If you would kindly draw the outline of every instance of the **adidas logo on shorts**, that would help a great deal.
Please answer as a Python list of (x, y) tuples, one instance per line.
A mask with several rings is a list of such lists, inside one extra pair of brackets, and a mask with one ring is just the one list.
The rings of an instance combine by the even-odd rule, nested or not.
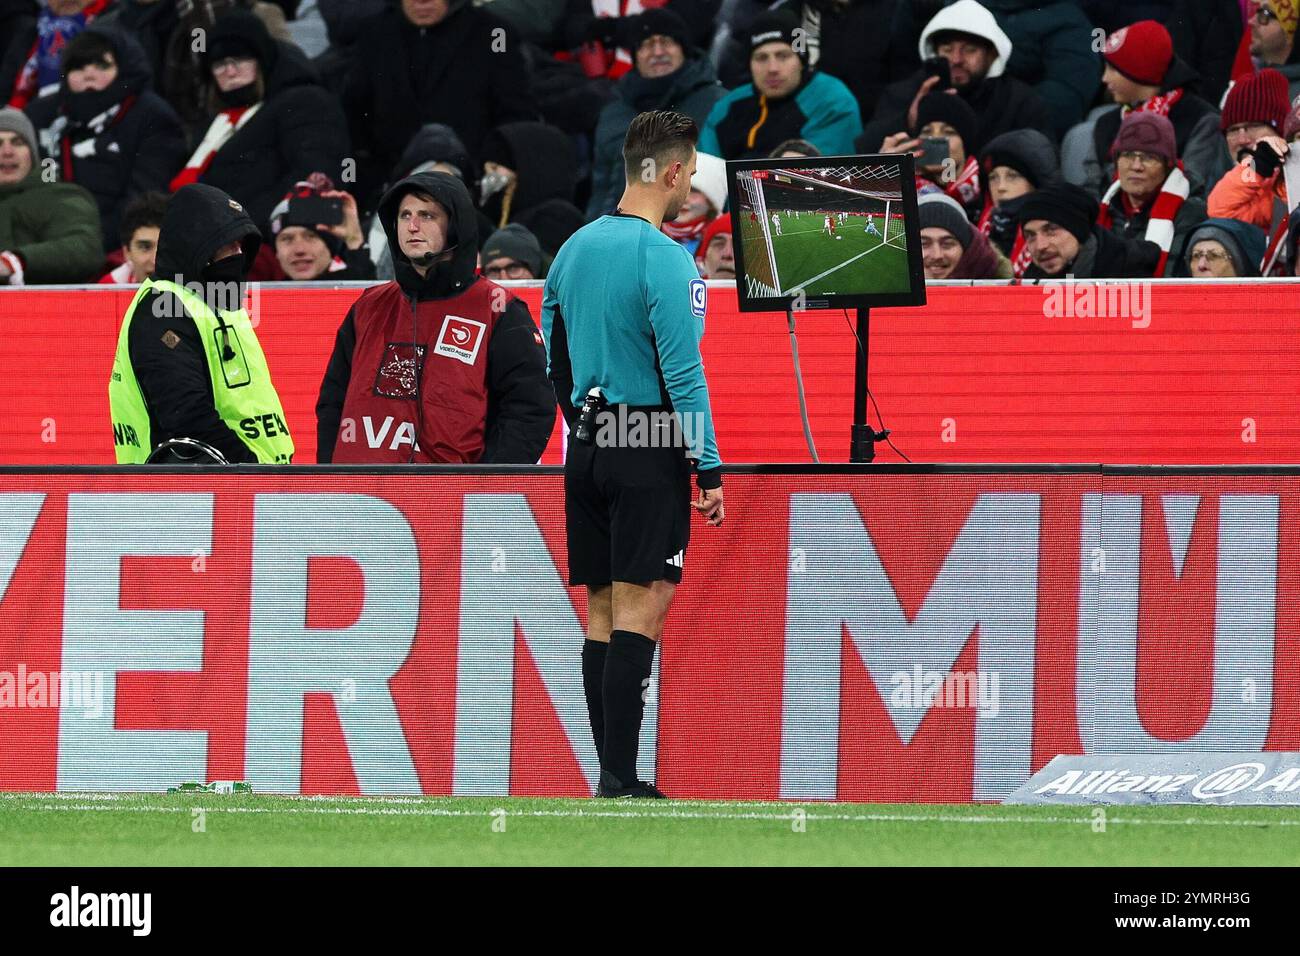
[(666, 560), (666, 564), (672, 565), (678, 568), (683, 568), (684, 550), (682, 550)]

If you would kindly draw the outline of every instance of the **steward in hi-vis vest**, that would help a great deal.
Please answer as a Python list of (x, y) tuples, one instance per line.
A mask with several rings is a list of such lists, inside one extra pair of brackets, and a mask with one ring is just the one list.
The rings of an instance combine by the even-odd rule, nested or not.
[(394, 185), (381, 200), (377, 213), (389, 240), (397, 280), (364, 290), (340, 327), (317, 401), (318, 462), (381, 464), (422, 463), (536, 463), (546, 445), (555, 421), (555, 398), (548, 381), (542, 337), (524, 302), (506, 289), (476, 274), (477, 234), (475, 211), (466, 187), (449, 173), (418, 173)]
[(261, 235), (240, 205), (219, 189), (195, 183), (181, 188), (171, 198), (160, 230), (155, 274), (141, 285), (122, 321), (109, 391), (117, 463), (144, 463), (155, 448), (169, 439), (186, 438), (209, 444), (232, 463), (290, 463), (295, 450), (264, 355), (243, 302), (243, 279), (260, 245)]

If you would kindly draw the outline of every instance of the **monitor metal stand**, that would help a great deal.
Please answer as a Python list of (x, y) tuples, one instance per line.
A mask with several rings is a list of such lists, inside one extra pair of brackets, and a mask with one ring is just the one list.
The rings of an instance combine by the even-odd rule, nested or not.
[(851, 463), (871, 463), (875, 457), (875, 442), (886, 440), (889, 434), (888, 429), (877, 432), (868, 422), (867, 413), (868, 383), (869, 308), (861, 307), (856, 310), (854, 400), (849, 459)]

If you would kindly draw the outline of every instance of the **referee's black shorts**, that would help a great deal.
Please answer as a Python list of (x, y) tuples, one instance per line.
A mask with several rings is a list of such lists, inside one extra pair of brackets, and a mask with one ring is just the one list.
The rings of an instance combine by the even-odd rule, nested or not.
[(570, 440), (565, 467), (565, 503), (570, 585), (600, 586), (614, 582), (646, 583), (662, 580), (680, 584), (690, 528), (691, 467), (682, 447), (604, 447)]

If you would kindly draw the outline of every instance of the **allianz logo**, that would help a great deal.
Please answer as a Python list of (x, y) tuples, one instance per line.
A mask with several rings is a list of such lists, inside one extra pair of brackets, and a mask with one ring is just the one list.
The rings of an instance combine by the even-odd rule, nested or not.
[(1190, 790), (1190, 795), (1201, 800), (1208, 800), (1248, 791), (1286, 793), (1300, 791), (1300, 767), (1288, 768), (1261, 782), (1268, 770), (1263, 763), (1246, 762), (1215, 770), (1207, 774), (1147, 774), (1133, 773), (1127, 769), (1083, 771), (1071, 770), (1034, 791), (1038, 794), (1052, 794), (1064, 796), (1093, 796), (1108, 793), (1172, 793)]

